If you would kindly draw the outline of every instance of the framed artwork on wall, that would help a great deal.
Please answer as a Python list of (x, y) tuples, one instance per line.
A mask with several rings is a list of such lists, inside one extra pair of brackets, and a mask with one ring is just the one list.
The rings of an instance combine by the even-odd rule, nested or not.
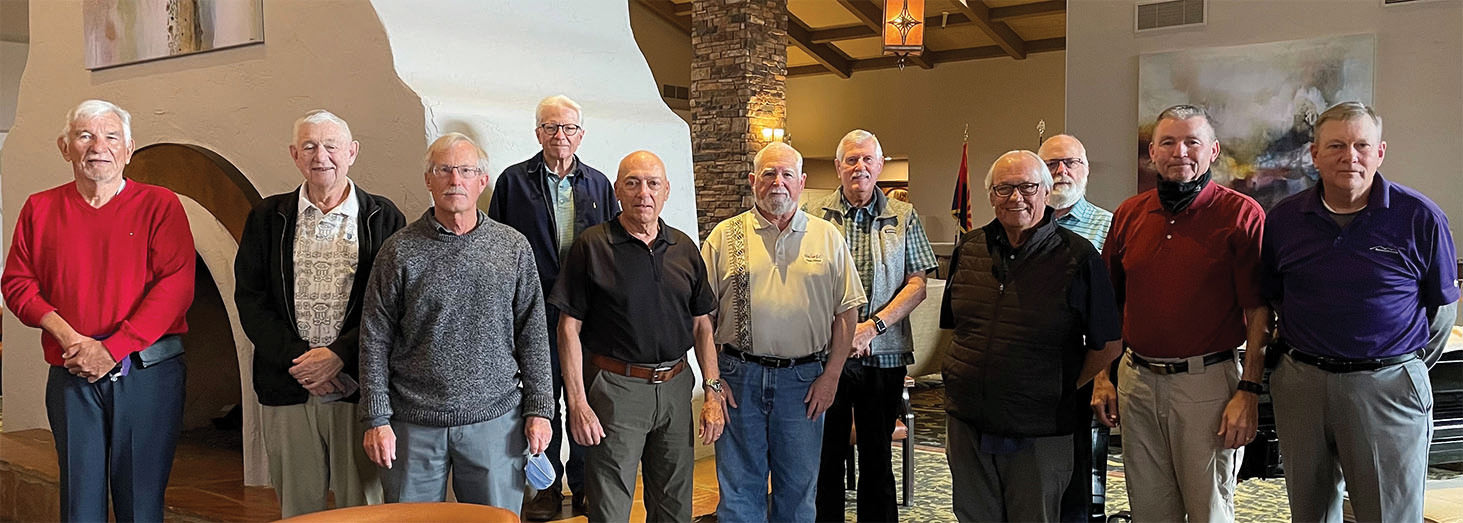
[(82, 5), (84, 28), (86, 69), (95, 70), (121, 65), (263, 42), (263, 21), (262, 0), (84, 0)]
[(1143, 55), (1139, 57), (1138, 152), (1137, 184), (1140, 192), (1156, 185), (1157, 173), (1147, 154), (1155, 117), (1166, 107), (1185, 103), (1203, 107), (1210, 114), (1222, 151), (1211, 167), (1213, 180), (1253, 197), (1266, 209), (1288, 196), (1302, 191), (1316, 184), (1317, 173), (1310, 159), (1311, 125), (1328, 106), (1347, 100), (1372, 104), (1374, 84), (1375, 35), (1367, 34), (1224, 47), (1204, 48)]

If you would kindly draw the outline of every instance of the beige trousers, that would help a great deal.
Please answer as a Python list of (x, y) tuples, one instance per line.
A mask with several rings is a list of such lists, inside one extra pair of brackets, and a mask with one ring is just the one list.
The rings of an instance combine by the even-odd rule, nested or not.
[(1234, 393), (1239, 377), (1239, 363), (1233, 360), (1205, 367), (1198, 361), (1190, 361), (1190, 373), (1163, 375), (1133, 364), (1130, 356), (1125, 354), (1119, 367), (1118, 392), (1125, 480), (1134, 522), (1233, 522), (1233, 494), (1241, 456), (1234, 450), (1224, 448), (1218, 433), (1223, 412)]
[(363, 445), (363, 430), (358, 418), (357, 404), (346, 402), (321, 403), (316, 396), (311, 396), (306, 403), (287, 406), (264, 406), (262, 415), (264, 440), (269, 463), (271, 483), (278, 494), (283, 518), (327, 509), (327, 492), (334, 491), (336, 508), (382, 503), (382, 488), (378, 478), (377, 467), (365, 457)]

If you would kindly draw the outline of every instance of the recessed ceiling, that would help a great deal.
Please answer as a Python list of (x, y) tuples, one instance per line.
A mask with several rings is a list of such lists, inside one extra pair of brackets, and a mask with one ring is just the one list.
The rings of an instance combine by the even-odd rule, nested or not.
[[(1005, 57), (1023, 59), (1030, 53), (1064, 50), (1067, 0), (927, 0), (925, 8), (925, 52), (919, 56), (910, 56), (907, 66), (931, 68), (941, 63), (975, 59)], [(788, 76), (832, 74), (847, 78), (857, 71), (895, 67), (897, 59), (883, 56), (880, 35), (883, 2), (876, 0), (788, 0)], [(690, 35), (692, 0), (636, 0), (652, 12)]]

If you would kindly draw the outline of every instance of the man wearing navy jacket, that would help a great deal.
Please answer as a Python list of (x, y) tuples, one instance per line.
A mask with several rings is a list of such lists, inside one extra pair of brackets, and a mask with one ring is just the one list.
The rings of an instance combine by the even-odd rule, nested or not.
[[(581, 162), (575, 154), (585, 134), (580, 105), (565, 96), (557, 95), (541, 100), (536, 109), (535, 135), (543, 151), (524, 161), (506, 168), (496, 181), (488, 212), (490, 218), (508, 225), (526, 236), (534, 253), (542, 288), (546, 294), (555, 287), (561, 264), (575, 238), (585, 229), (612, 219), (620, 210), (610, 183), (603, 173)], [(560, 462), (561, 445), (565, 438), (557, 403), (563, 394), (564, 386), (558, 358), (551, 358), (556, 408), (552, 423), (553, 437), (547, 451), (556, 473), (555, 484), (537, 494), (524, 508), (522, 514), (527, 520), (547, 520), (558, 514), (562, 503), (562, 482), (567, 469), (568, 482), (573, 495), (573, 513), (582, 514), (585, 506), (583, 495), (583, 448), (570, 440), (570, 456), (567, 465)], [(557, 354), (556, 332), (559, 312), (553, 305), (547, 305), (547, 325), (552, 353)]]

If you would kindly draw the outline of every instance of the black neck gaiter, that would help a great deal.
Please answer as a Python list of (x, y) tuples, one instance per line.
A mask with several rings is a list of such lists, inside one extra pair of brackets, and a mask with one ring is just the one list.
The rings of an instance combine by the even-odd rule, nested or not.
[(1162, 207), (1170, 213), (1179, 213), (1187, 208), (1211, 179), (1210, 171), (1206, 171), (1200, 177), (1188, 182), (1172, 182), (1164, 180), (1160, 175), (1157, 186), (1157, 193)]

